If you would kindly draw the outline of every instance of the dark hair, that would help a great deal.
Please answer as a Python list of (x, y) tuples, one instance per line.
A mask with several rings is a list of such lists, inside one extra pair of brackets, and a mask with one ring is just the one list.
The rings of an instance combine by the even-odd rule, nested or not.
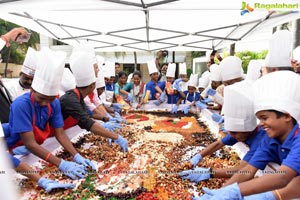
[(272, 68), (270, 67), (266, 67), (266, 69), (268, 73), (276, 71), (290, 71), (294, 72), (293, 68), (288, 66), (284, 67), (276, 67)]
[(116, 62), (115, 61), (115, 65), (119, 65), (120, 67), (120, 63)]
[[(279, 118), (283, 117), (285, 113), (275, 110), (266, 110), (269, 112), (274, 112), (277, 118)], [(292, 116), (293, 124), (294, 125), (298, 124), (297, 123), (296, 118), (295, 120)]]
[(167, 67), (168, 65), (168, 63), (162, 63), (160, 67), (162, 68), (162, 67), (166, 65)]
[(120, 71), (118, 74), (118, 76), (119, 78), (123, 76), (123, 75), (127, 76), (127, 73), (123, 71)]
[(134, 71), (132, 76), (133, 78), (136, 74), (137, 75), (141, 78), (142, 78), (142, 76), (140, 72), (141, 71)]

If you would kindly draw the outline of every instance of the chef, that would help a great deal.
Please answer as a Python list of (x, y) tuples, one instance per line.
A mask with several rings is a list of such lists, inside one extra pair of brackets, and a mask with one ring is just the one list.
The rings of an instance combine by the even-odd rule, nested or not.
[[(83, 178), (86, 172), (84, 167), (89, 166), (95, 169), (93, 163), (87, 159), (83, 158), (74, 148), (69, 139), (65, 134), (63, 130), (63, 120), (59, 101), (56, 98), (59, 89), (64, 67), (64, 63), (66, 56), (64, 52), (55, 52), (47, 48), (43, 48), (40, 53), (37, 60), (37, 69), (32, 84), (32, 91), (19, 97), (12, 103), (10, 111), (9, 124), (2, 124), (3, 128), (5, 131), (5, 139), (10, 151), (23, 145), (30, 151), (30, 152), (44, 160), (56, 166), (66, 175), (73, 179)], [(74, 162), (64, 160), (57, 157), (46, 149), (40, 146), (49, 135), (54, 135), (59, 142), (73, 157)]]
[(186, 63), (179, 63), (179, 78), (174, 81), (173, 86), (177, 91), (177, 93), (178, 91), (180, 95), (184, 100), (184, 91), (187, 91), (188, 89), (188, 82), (189, 80), (187, 76), (187, 70)]
[(12, 101), (23, 94), (30, 91), (31, 86), (35, 71), (36, 70), (37, 58), (36, 54), (39, 53), (30, 47), (29, 47), (22, 67), (21, 69), (20, 76), (19, 80), (11, 81), (7, 82), (5, 85), (11, 95)]
[(151, 78), (151, 79), (146, 85), (146, 91), (150, 91), (149, 101), (150, 100), (155, 100), (159, 99), (159, 98), (161, 94), (164, 90), (165, 86), (165, 82), (158, 81), (159, 75), (158, 71), (156, 67), (155, 61), (148, 61), (147, 63), (149, 74)]
[(68, 128), (73, 126), (78, 125), (82, 128), (92, 132), (98, 135), (113, 139), (115, 143), (119, 144), (122, 148), (124, 152), (128, 151), (128, 144), (127, 140), (120, 135), (116, 134), (112, 131), (116, 128), (120, 128), (121, 125), (113, 123), (104, 123), (100, 124), (91, 118), (91, 113), (88, 113), (86, 106), (83, 99), (88, 95), (93, 92), (96, 86), (96, 78), (93, 65), (93, 57), (88, 52), (80, 51), (76, 51), (78, 52), (73, 52), (70, 58), (70, 65), (74, 75), (76, 84), (76, 88), (68, 91), (60, 98), (61, 108), (64, 120), (64, 128)]
[(291, 59), (292, 41), (293, 43), (292, 37), (292, 33), (287, 30), (282, 30), (275, 32), (270, 39), (269, 44), (269, 51), (265, 59), (265, 63), (267, 72), (268, 73), (281, 70), (288, 70), (293, 71), (293, 69), (291, 66)]

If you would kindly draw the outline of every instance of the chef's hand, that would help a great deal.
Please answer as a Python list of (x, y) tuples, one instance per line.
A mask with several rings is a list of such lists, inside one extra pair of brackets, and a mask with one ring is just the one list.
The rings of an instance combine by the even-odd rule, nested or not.
[(123, 150), (123, 152), (127, 152), (128, 150), (128, 141), (120, 135), (118, 135), (118, 139), (116, 140), (114, 140), (114, 142), (121, 146)]
[(188, 114), (190, 107), (189, 105), (188, 105), (184, 107), (182, 111), (184, 114)]
[(112, 106), (114, 110), (115, 111), (120, 113), (121, 111), (122, 113), (122, 105), (118, 103), (113, 103)]
[(24, 146), (19, 146), (13, 149), (12, 152), (16, 155), (26, 155), (30, 154), (30, 151), (23, 145)]
[(111, 131), (113, 131), (117, 128), (121, 128), (123, 126), (121, 125), (116, 123), (108, 122), (104, 122), (106, 123), (102, 123), (101, 126)]
[(219, 124), (224, 122), (224, 119), (222, 115), (215, 113), (213, 113), (212, 116), (212, 120)]
[(96, 170), (96, 168), (94, 164), (88, 159), (84, 158), (78, 153), (76, 154), (75, 155), (73, 160), (78, 164), (81, 164), (86, 167), (90, 167), (88, 166), (92, 167), (93, 170)]
[(180, 177), (181, 175), (182, 179), (185, 179), (190, 180), (192, 182), (198, 183), (203, 180), (207, 180), (211, 178), (210, 170), (212, 169), (208, 168), (201, 168), (196, 167), (195, 169), (191, 170), (187, 170), (180, 173)]
[(203, 103), (202, 103), (199, 101), (198, 100), (195, 104), (197, 108), (198, 107), (200, 109), (206, 109), (207, 107), (207, 105)]
[(77, 163), (63, 160), (62, 158), (60, 163), (59, 168), (64, 174), (68, 176), (72, 179), (84, 178), (85, 173), (84, 166), (82, 165), (78, 165)]
[(176, 105), (172, 108), (171, 113), (173, 114), (177, 113), (178, 110), (178, 106)]
[(215, 190), (207, 190), (213, 194), (213, 196), (209, 199), (212, 200), (243, 200), (243, 198), (241, 194), (240, 189), (237, 183), (232, 184), (225, 187)]
[(38, 185), (39, 186), (45, 189), (47, 191), (45, 192), (50, 192), (51, 190), (59, 188), (68, 189), (72, 189), (76, 186), (74, 184), (68, 183), (65, 184), (57, 182), (57, 181), (47, 179), (42, 177), (42, 178), (39, 179), (37, 183)]
[(213, 101), (213, 100), (209, 98), (204, 98), (206, 99), (201, 100), (201, 102), (206, 103), (214, 102)]
[(117, 122), (122, 123), (128, 123), (127, 120), (126, 120), (123, 118), (121, 116), (118, 112), (113, 113), (115, 114), (115, 120), (116, 118)]
[(190, 161), (194, 168), (195, 167), (197, 166), (199, 162), (201, 162), (203, 158), (202, 158), (201, 154), (197, 153), (199, 154), (194, 155), (190, 160)]

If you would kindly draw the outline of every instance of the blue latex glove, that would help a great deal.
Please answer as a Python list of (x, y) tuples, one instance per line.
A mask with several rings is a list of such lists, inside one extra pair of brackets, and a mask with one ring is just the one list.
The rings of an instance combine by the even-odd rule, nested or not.
[(111, 147), (112, 145), (112, 139), (110, 138), (108, 138), (108, 143)]
[(200, 109), (206, 109), (207, 107), (207, 105), (203, 103), (202, 103), (199, 101), (198, 101), (194, 104)]
[(276, 198), (273, 193), (272, 191), (268, 191), (268, 192), (261, 193), (248, 196), (244, 196), (244, 200), (276, 200)]
[(80, 178), (84, 178), (85, 173), (84, 166), (76, 164), (75, 162), (66, 161), (62, 159), (61, 160), (61, 164), (60, 162), (59, 168), (64, 174), (68, 176), (72, 179), (77, 179), (78, 177)]
[(153, 103), (157, 106), (159, 106), (161, 104), (160, 100), (155, 100)]
[(173, 84), (173, 89), (174, 87), (177, 91), (181, 91), (180, 86), (179, 88), (179, 83), (183, 80), (181, 79), (176, 79)]
[(176, 105), (172, 108), (171, 112), (172, 114), (177, 113), (178, 109), (178, 106)]
[(196, 167), (199, 162), (202, 161), (203, 158), (202, 158), (201, 154), (197, 154), (193, 156), (190, 160), (190, 161), (193, 165), (193, 167)]
[(111, 131), (113, 131), (117, 128), (121, 128), (123, 126), (121, 125), (116, 123), (108, 122), (104, 122), (106, 123), (102, 123), (101, 126)]
[[(240, 191), (240, 188), (239, 188), (237, 183), (235, 183), (228, 186), (215, 190), (208, 190), (213, 193), (212, 194), (213, 196), (209, 199), (212, 200), (243, 200), (243, 198)], [(201, 197), (200, 199), (202, 199)]]
[(123, 152), (127, 152), (128, 150), (128, 141), (120, 135), (118, 135), (118, 139), (114, 141), (116, 143), (122, 147), (123, 151)]
[(185, 106), (182, 111), (184, 114), (188, 114), (190, 108), (189, 104), (188, 106)]
[(227, 131), (224, 127), (224, 123), (223, 123), (220, 129), (220, 131), (223, 131), (221, 132), (227, 133)]
[(94, 164), (88, 159), (84, 158), (78, 153), (76, 154), (75, 155), (73, 160), (78, 164), (81, 164), (86, 167), (90, 166), (90, 168), (91, 166), (93, 170), (96, 170), (96, 168)]
[(108, 117), (110, 122), (117, 122), (117, 119), (114, 118), (108, 113), (104, 116)]
[(214, 102), (213, 101), (213, 100), (209, 98), (204, 98), (206, 99), (201, 100), (201, 102), (206, 103)]
[(200, 197), (194, 198), (197, 200), (209, 200), (213, 197), (215, 190), (211, 190), (205, 187), (202, 187), (202, 190), (204, 193), (205, 194)]
[(185, 179), (190, 180), (192, 182), (198, 183), (203, 180), (207, 180), (210, 179), (211, 175), (210, 174), (210, 168), (200, 168), (197, 167), (193, 170), (187, 170), (180, 173), (180, 177), (181, 175), (182, 179)]
[(117, 122), (122, 123), (128, 123), (127, 120), (126, 120), (123, 118), (121, 116), (118, 112), (113, 113), (115, 114), (115, 119), (117, 119)]
[(165, 91), (161, 93), (160, 98), (159, 97), (160, 102), (164, 102), (165, 100), (165, 95), (166, 95)]
[(42, 178), (39, 179), (37, 183), (38, 185), (39, 186), (45, 189), (47, 193), (48, 192), (49, 192), (53, 189), (61, 188), (66, 189), (71, 189), (75, 187), (75, 185), (70, 183), (62, 184), (64, 183), (55, 182), (57, 181), (47, 179), (42, 177)]
[(13, 149), (12, 152), (16, 155), (26, 155), (30, 154), (30, 151), (23, 145), (24, 146), (19, 146)]
[(192, 200), (200, 200), (200, 197), (193, 197)]
[(113, 103), (112, 106), (114, 110), (114, 111), (118, 112), (122, 112), (122, 105), (117, 103)]
[(207, 94), (207, 95), (212, 96), (213, 96), (217, 93), (216, 90), (212, 89), (208, 89)]
[(133, 95), (130, 93), (128, 93), (127, 98), (126, 100), (130, 102), (132, 102), (133, 98)]
[(213, 113), (212, 116), (212, 120), (219, 124), (224, 122), (224, 120), (223, 116), (220, 115), (216, 113)]

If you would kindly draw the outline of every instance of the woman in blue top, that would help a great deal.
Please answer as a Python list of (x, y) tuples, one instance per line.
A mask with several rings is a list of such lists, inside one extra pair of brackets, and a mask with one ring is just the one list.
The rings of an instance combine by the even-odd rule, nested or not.
[(114, 93), (116, 100), (117, 98), (117, 103), (120, 98), (124, 100), (128, 103), (131, 103), (132, 99), (132, 94), (131, 94), (122, 88), (126, 85), (127, 81), (127, 76), (126, 72), (122, 71), (120, 71), (118, 75), (119, 78), (117, 83), (114, 86)]
[(131, 81), (126, 84), (123, 88), (123, 90), (128, 91), (130, 91), (130, 93), (132, 96), (132, 102), (137, 104), (136, 108), (138, 109), (139, 108), (142, 106), (145, 95), (145, 87), (146, 89), (145, 83), (141, 81), (142, 76), (140, 72), (139, 71), (135, 71), (132, 75), (132, 77)]

